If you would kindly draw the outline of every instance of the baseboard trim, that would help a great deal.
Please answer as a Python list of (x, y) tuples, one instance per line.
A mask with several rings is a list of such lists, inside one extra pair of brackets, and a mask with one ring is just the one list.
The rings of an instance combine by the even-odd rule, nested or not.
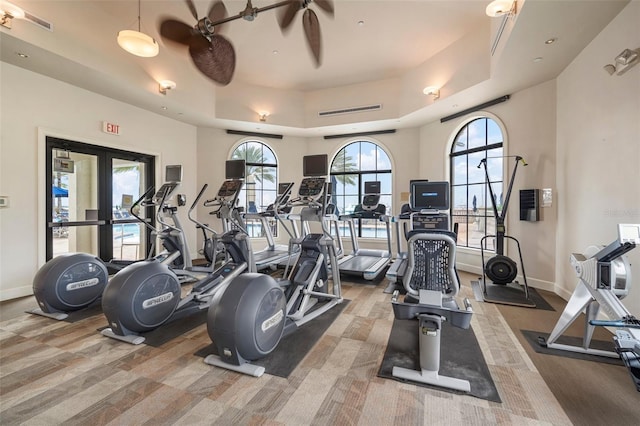
[(15, 299), (28, 296), (33, 295), (33, 288), (30, 284), (29, 286), (24, 286), (8, 289), (0, 290), (0, 301), (3, 301)]

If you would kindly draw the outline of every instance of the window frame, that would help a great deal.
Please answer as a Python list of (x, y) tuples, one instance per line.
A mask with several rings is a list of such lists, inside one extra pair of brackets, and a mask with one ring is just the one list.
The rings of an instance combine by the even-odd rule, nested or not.
[[(239, 198), (239, 206), (243, 206), (246, 213), (258, 213), (265, 210), (267, 206), (263, 205), (257, 206), (255, 203), (258, 199), (265, 201), (264, 193), (273, 193), (273, 199), (276, 199), (279, 179), (278, 168), (278, 158), (273, 148), (268, 144), (260, 139), (250, 138), (241, 141), (234, 146), (229, 155), (230, 160), (242, 159), (245, 160), (245, 182)], [(253, 188), (255, 198), (254, 202), (255, 211), (250, 211), (249, 191), (247, 179), (249, 175), (249, 171), (251, 167), (260, 168), (264, 176), (264, 168), (272, 168), (275, 170), (274, 177), (275, 181), (273, 185), (275, 189)], [(247, 161), (247, 149), (245, 148), (243, 157), (235, 155), (243, 146), (247, 147), (250, 144), (258, 144), (261, 146), (263, 158), (266, 149), (273, 158), (275, 162), (261, 162)], [(251, 238), (263, 238), (264, 234), (262, 231), (262, 227), (259, 221), (251, 219), (252, 223), (258, 222), (247, 227)], [(278, 238), (278, 227), (275, 219), (269, 219), (274, 238)]]
[[(507, 133), (505, 127), (497, 117), (489, 113), (483, 112), (476, 116), (469, 117), (456, 128), (452, 135), (448, 157), (451, 203), (449, 212), (452, 225), (457, 222), (461, 225), (467, 225), (463, 231), (459, 230), (457, 245), (461, 248), (475, 250), (480, 250), (480, 239), (475, 246), (470, 236), (470, 231), (473, 221), (482, 233), (480, 237), (495, 235), (495, 216), (489, 198), (489, 192), (484, 169), (482, 169), (483, 182), (470, 182), (468, 170), (476, 165), (469, 163), (469, 156), (484, 152), (483, 159), (491, 158), (490, 152), (497, 149), (502, 150), (501, 157), (506, 156)], [(461, 133), (466, 132), (466, 145), (469, 146), (469, 127), (479, 120), (484, 120), (484, 141), (482, 146), (478, 146), (454, 152)], [(470, 191), (469, 187), (482, 185), (481, 193), (484, 194), (484, 200), (479, 209), (484, 209), (485, 213), (478, 215), (474, 214), (474, 220), (470, 221), (472, 208), (469, 204)], [(455, 196), (456, 188), (465, 187), (466, 208), (464, 214), (455, 213), (459, 208), (455, 202)], [(456, 177), (455, 158), (466, 157), (466, 171), (464, 177), (465, 183), (455, 183), (461, 180)], [(506, 169), (504, 161), (502, 161), (501, 168), (498, 173), (490, 172), (490, 184), (503, 186), (505, 182), (504, 174)], [(491, 142), (489, 121), (491, 121), (500, 132), (501, 142)], [(495, 251), (495, 241), (487, 240), (484, 249), (491, 252)], [(492, 177), (498, 176), (499, 180)]]
[[(337, 150), (329, 166), (329, 175), (333, 182), (333, 176), (355, 176), (357, 181), (355, 185), (358, 187), (357, 199), (359, 204), (361, 202), (364, 194), (364, 183), (371, 180), (364, 180), (364, 175), (376, 175), (376, 180), (380, 180), (377, 175), (384, 174), (389, 174), (391, 192), (387, 193), (381, 191), (381, 197), (387, 197), (391, 205), (385, 204), (387, 208), (387, 213), (389, 216), (393, 203), (393, 163), (388, 151), (383, 145), (376, 141), (369, 139), (355, 139), (344, 144), (341, 148)], [(360, 162), (363, 143), (374, 145), (377, 150), (381, 150), (387, 157), (390, 167), (389, 169), (377, 169), (378, 165), (378, 160), (376, 157), (376, 168), (372, 169), (362, 170)], [(334, 163), (342, 151), (355, 144), (359, 144), (358, 151), (358, 170), (354, 170), (334, 172)], [(380, 224), (376, 224), (373, 237), (367, 236), (363, 236), (363, 222), (373, 220), (371, 219), (355, 219), (354, 222), (358, 239), (362, 238), (374, 240), (385, 240), (388, 238), (386, 234), (386, 227)], [(336, 188), (332, 188), (332, 199), (336, 201), (338, 197), (352, 197), (356, 194), (336, 194)], [(341, 224), (340, 229), (340, 235), (344, 237), (349, 235), (349, 227), (345, 224)], [(340, 211), (339, 214), (345, 214), (345, 211)]]

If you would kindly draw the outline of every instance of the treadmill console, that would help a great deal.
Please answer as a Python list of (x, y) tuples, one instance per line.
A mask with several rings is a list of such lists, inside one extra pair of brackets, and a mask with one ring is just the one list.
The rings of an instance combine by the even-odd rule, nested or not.
[(167, 182), (162, 185), (154, 195), (152, 199), (153, 203), (157, 204), (161, 203), (164, 199), (165, 201), (169, 199), (178, 186), (180, 182)]

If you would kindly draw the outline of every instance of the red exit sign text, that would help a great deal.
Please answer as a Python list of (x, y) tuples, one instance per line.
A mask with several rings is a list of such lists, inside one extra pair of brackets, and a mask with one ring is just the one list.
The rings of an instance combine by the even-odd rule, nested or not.
[(103, 121), (103, 132), (115, 135), (120, 135), (120, 125)]

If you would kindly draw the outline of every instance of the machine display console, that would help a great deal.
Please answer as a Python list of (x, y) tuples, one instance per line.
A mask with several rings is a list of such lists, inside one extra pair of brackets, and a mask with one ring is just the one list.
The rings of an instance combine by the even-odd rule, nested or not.
[(325, 181), (325, 177), (307, 177), (309, 178), (304, 178), (300, 186), (298, 193), (300, 197), (307, 197), (314, 198), (319, 196), (322, 192), (324, 187)]
[(217, 196), (225, 198), (232, 197), (241, 190), (243, 182), (242, 180), (225, 180), (219, 190)]
[(153, 196), (153, 202), (157, 204), (161, 202), (164, 199), (169, 199), (174, 190), (178, 187), (178, 182), (169, 182), (163, 184)]
[(631, 243), (636, 245), (640, 245), (640, 224), (619, 224), (618, 227), (619, 239), (620, 243)]

